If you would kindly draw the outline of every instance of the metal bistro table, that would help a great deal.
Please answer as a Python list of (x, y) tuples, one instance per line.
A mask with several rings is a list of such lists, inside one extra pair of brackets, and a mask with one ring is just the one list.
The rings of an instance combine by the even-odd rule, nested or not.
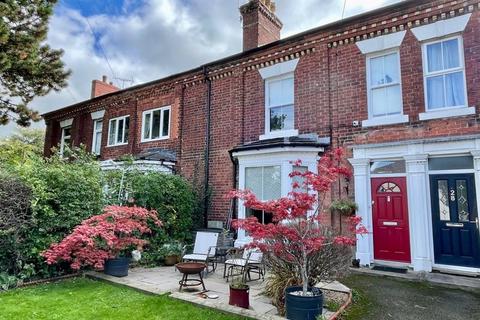
[[(181, 292), (183, 287), (202, 286), (204, 291), (206, 290), (203, 279), (202, 273), (206, 267), (205, 263), (189, 262), (180, 263), (176, 264), (176, 268), (183, 274), (182, 278), (179, 282), (180, 287), (179, 290)], [(190, 275), (194, 275), (198, 273), (199, 279), (189, 279), (188, 276)]]

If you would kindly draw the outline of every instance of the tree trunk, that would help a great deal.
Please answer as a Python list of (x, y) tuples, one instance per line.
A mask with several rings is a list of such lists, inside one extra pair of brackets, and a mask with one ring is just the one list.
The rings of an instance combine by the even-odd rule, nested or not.
[(302, 278), (303, 292), (303, 296), (305, 296), (307, 295), (308, 285), (308, 281), (307, 262), (307, 257), (306, 250), (303, 250), (303, 257), (302, 272)]

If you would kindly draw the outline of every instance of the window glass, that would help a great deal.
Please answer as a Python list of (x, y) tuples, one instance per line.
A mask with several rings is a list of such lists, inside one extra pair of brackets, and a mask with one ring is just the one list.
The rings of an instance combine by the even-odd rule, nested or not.
[(380, 174), (401, 173), (406, 173), (405, 162), (404, 160), (389, 160), (387, 161), (375, 161), (371, 163), (370, 169), (372, 174)]
[(264, 167), (249, 167), (245, 169), (245, 188), (251, 190), (259, 199), (264, 201), (269, 200), (277, 199), (281, 197), (281, 173), (280, 166), (268, 166)]
[(146, 113), (144, 117), (144, 139), (149, 139), (150, 137), (150, 133), (151, 119), (151, 115), (150, 113)]
[(293, 106), (284, 106), (282, 107), (275, 107), (270, 109), (270, 131), (285, 130), (292, 129), (294, 128), (293, 119), (294, 117), (293, 112)]
[(118, 127), (117, 134), (116, 143), (122, 143), (123, 141), (124, 123), (124, 119), (121, 119), (117, 121), (118, 123)]
[(369, 91), (370, 117), (380, 117), (399, 114), (402, 114), (402, 102), (400, 80), (398, 52), (396, 52), (377, 57), (373, 57), (369, 59), (369, 76), (370, 80)]
[(92, 146), (92, 152), (97, 155), (99, 155), (101, 151), (102, 133), (103, 125), (103, 121), (101, 120), (95, 120), (94, 123), (94, 132)]
[(452, 107), (462, 105), (466, 105), (464, 91), (465, 93), (463, 77), (463, 72), (456, 72), (445, 75), (445, 107)]
[(143, 113), (143, 122), (144, 132), (142, 141), (154, 140), (163, 138), (168, 137), (169, 133), (169, 127), (170, 107), (164, 107), (158, 109), (148, 110)]
[(272, 80), (268, 82), (269, 86), (269, 106), (281, 106), (286, 105), (293, 104), (294, 100), (294, 81), (293, 77), (279, 80)]
[(446, 170), (469, 169), (473, 169), (473, 158), (470, 156), (456, 156), (454, 157), (450, 157), (430, 158), (428, 162), (429, 162), (429, 170)]
[(439, 206), (439, 210), (440, 220), (443, 221), (449, 221), (450, 219), (450, 208), (449, 204), (448, 185), (448, 181), (446, 180), (438, 180), (438, 188)]
[(265, 84), (267, 89), (266, 92), (266, 101), (267, 115), (269, 123), (269, 131), (289, 130), (294, 128), (294, 78), (292, 76), (287, 78), (267, 80)]
[[(304, 184), (305, 179), (303, 177), (299, 176), (293, 176), (292, 179), (292, 184), (296, 184), (300, 185), (296, 188), (293, 188), (293, 191), (298, 192), (307, 192), (307, 188)], [(308, 167), (306, 166), (293, 166), (292, 168), (292, 172), (297, 172), (304, 173), (308, 171)]]
[(116, 127), (117, 123), (116, 119), (110, 121), (109, 134), (109, 145), (115, 145), (116, 143), (115, 139), (116, 131)]
[(457, 180), (456, 182), (457, 200), (457, 206), (458, 218), (460, 222), (469, 222), (469, 208), (467, 192), (467, 185), (466, 180)]
[(125, 143), (129, 142), (128, 141), (129, 135), (129, 117), (125, 118), (125, 127), (124, 138), (122, 142)]
[(465, 107), (467, 104), (465, 93), (465, 76), (463, 63), (460, 54), (460, 42), (459, 38), (455, 38), (433, 43), (426, 45), (426, 67), (427, 65), (426, 80), (427, 106), (428, 110), (434, 110), (451, 107)]
[(153, 111), (153, 115), (152, 134), (152, 139), (156, 139), (160, 137), (160, 130), (161, 110), (155, 110), (157, 111)]
[(169, 136), (169, 121), (170, 111), (169, 109), (165, 109), (163, 113), (163, 121), (162, 132), (162, 136)]
[(382, 193), (397, 193), (401, 192), (401, 191), (400, 187), (396, 184), (392, 182), (386, 182), (382, 184), (377, 191), (377, 192)]

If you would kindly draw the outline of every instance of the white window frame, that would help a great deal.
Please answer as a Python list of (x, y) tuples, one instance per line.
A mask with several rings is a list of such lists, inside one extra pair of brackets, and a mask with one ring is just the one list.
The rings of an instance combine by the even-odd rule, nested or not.
[[(285, 80), (291, 78), (295, 83), (295, 77), (294, 72), (289, 72), (280, 75), (267, 78), (264, 81), (264, 88), (265, 96), (264, 100), (265, 110), (265, 135), (260, 136), (260, 140), (269, 139), (279, 137), (283, 137), (294, 136), (298, 135), (298, 130), (295, 129), (295, 86), (294, 84), (293, 101), (292, 105), (293, 109), (293, 129), (289, 129), (272, 131), (270, 129), (270, 108), (282, 107), (281, 105), (277, 106), (269, 106), (269, 93), (270, 95), (269, 84), (272, 82)], [(284, 106), (289, 106), (288, 104)]]
[[(101, 151), (101, 145), (103, 134), (103, 118), (93, 119), (93, 128), (92, 147), (92, 154), (99, 155), (100, 155)], [(97, 133), (100, 133), (100, 151), (97, 153), (95, 149), (95, 148), (97, 141)], [(100, 130), (98, 130), (96, 129), (96, 125), (98, 122), (102, 122), (102, 126)]]
[[(147, 110), (142, 113), (142, 119), (141, 138), (141, 142), (148, 142), (161, 140), (165, 140), (170, 138), (171, 125), (171, 121), (172, 115), (171, 106), (163, 106), (163, 107), (152, 109)], [(160, 137), (151, 139), (152, 134), (153, 124), (153, 112), (160, 111)], [(162, 136), (163, 130), (164, 118), (164, 114), (165, 110), (169, 110), (168, 129), (168, 133), (166, 136)], [(146, 117), (150, 113), (150, 129), (149, 133), (151, 138), (144, 138), (145, 121)]]
[[(125, 127), (126, 119), (131, 117), (129, 115), (113, 118), (109, 120), (109, 125), (107, 141), (107, 146), (110, 147), (119, 146), (128, 144), (128, 139), (126, 142), (125, 139)], [(124, 122), (122, 137), (122, 142), (117, 142), (118, 133), (119, 125), (118, 127), (118, 123), (121, 119), (122, 120), (123, 118)], [(115, 127), (115, 139), (114, 143), (111, 143), (110, 139), (110, 135), (112, 123), (114, 121), (118, 122)], [(129, 126), (129, 130), (130, 132), (130, 128)]]
[[(424, 120), (447, 117), (461, 116), (475, 113), (475, 107), (468, 107), (468, 94), (466, 78), (465, 61), (463, 41), (463, 37), (459, 35), (450, 36), (452, 35), (440, 38), (422, 43), (422, 60), (423, 76), (424, 94), (425, 112), (419, 114), (419, 119)], [(465, 105), (439, 108), (435, 109), (429, 109), (428, 100), (427, 78), (437, 76), (458, 72), (463, 72), (464, 95), (465, 101)], [(460, 66), (455, 68), (445, 69), (440, 71), (428, 72), (428, 65), (427, 46), (432, 44), (444, 42), (453, 39), (458, 39), (458, 45)], [(444, 98), (445, 100), (445, 92), (443, 92)]]
[[(368, 120), (362, 121), (362, 127), (376, 126), (401, 123), (405, 123), (409, 121), (409, 116), (404, 114), (403, 91), (401, 69), (401, 60), (399, 47), (396, 48), (370, 53), (366, 55), (366, 71), (367, 93), (368, 115)], [(401, 108), (400, 113), (391, 115), (381, 116), (373, 116), (372, 95), (373, 89), (384, 88), (399, 85), (400, 89), (400, 102)], [(371, 60), (375, 58), (387, 56), (387, 55), (397, 53), (398, 73), (398, 82), (376, 86), (372, 86), (371, 81)]]
[[(72, 125), (66, 125), (68, 126), (61, 127), (61, 132), (60, 149), (60, 156), (63, 156), (65, 147), (65, 139), (69, 138), (71, 143), (72, 141), (72, 136), (71, 132), (72, 128)], [(66, 129), (70, 129), (70, 135), (66, 136), (65, 133)]]

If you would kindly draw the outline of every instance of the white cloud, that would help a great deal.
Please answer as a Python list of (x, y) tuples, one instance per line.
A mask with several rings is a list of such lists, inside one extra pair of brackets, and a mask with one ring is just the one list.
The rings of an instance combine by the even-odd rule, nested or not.
[[(89, 16), (89, 21), (96, 33), (116, 76), (122, 78), (132, 78), (136, 84), (156, 79), (197, 66), (204, 63), (236, 53), (241, 50), (242, 32), (238, 6), (246, 1), (204, 0), (179, 1), (175, 0), (149, 0), (141, 7), (132, 7), (132, 1), (125, 1), (121, 9), (122, 15), (113, 16), (99, 15)], [(42, 113), (60, 108), (89, 98), (91, 80), (98, 79), (104, 74), (113, 77), (102, 53), (95, 45), (95, 39), (90, 30), (86, 20), (79, 11), (61, 7), (51, 19), (48, 37), (48, 43), (55, 48), (62, 48), (65, 52), (63, 60), (73, 72), (69, 80), (69, 88), (34, 100), (31, 105)], [(285, 25), (281, 33), (284, 37), (340, 19), (344, 0), (277, 0), (277, 13)], [(367, 1), (347, 0), (346, 16), (357, 14), (399, 0), (371, 0)], [(14, 127), (10, 125), (5, 127), (0, 127), (0, 136), (10, 134)], [(116, 80), (117, 86), (122, 83)]]

